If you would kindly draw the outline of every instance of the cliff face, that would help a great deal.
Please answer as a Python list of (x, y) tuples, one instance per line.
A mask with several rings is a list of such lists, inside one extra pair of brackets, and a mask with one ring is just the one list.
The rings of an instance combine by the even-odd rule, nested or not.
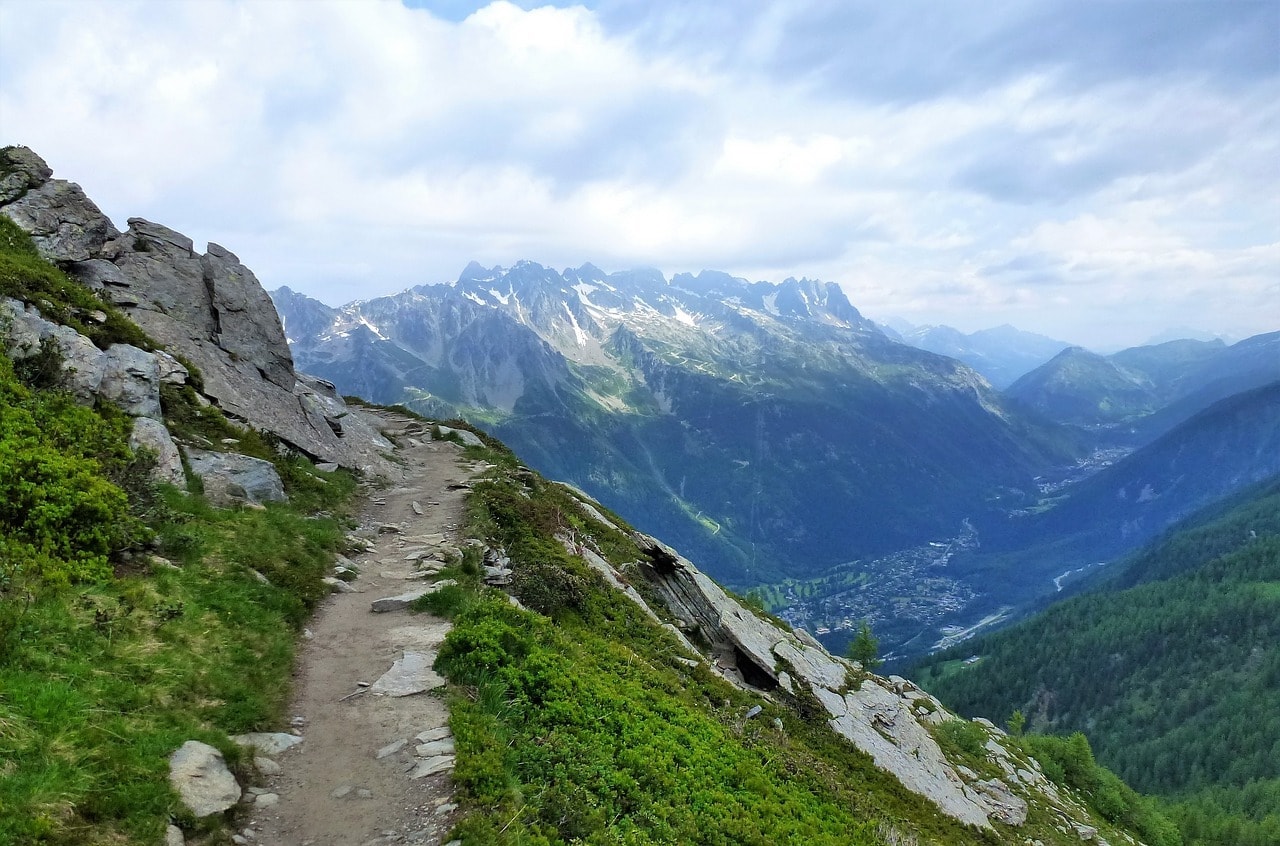
[(252, 272), (232, 253), (215, 243), (199, 254), (189, 238), (164, 226), (138, 218), (130, 218), (122, 234), (75, 183), (52, 178), (52, 171), (38, 155), (23, 146), (0, 151), (0, 211), (31, 235), (41, 253), (106, 300), (118, 306), (164, 349), (197, 365), (203, 377), (202, 393), (230, 416), (255, 429), (267, 431), (314, 459), (375, 473), (385, 471), (384, 453), (391, 446), (347, 407), (331, 384), (296, 373), (276, 309)]

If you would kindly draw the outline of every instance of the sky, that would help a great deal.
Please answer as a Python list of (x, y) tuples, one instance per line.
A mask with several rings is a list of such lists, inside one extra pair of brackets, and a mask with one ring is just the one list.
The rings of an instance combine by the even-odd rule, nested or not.
[(59, 176), (79, 183), (120, 228), (137, 215), (233, 250), (269, 289), (285, 285), (334, 305), (455, 278), (469, 261), (508, 266), (524, 258), (561, 269), (591, 262), (609, 271), (654, 266), (669, 274), (710, 268), (774, 283), (792, 275), (836, 281), (865, 315), (975, 330), (1005, 323), (1102, 350), (1138, 344), (1174, 326), (1240, 337), (1280, 329), (1280, 0), (985, 0), (981, 3), (790, 0), (603, 0), (582, 5), (349, 0), (69, 0), (0, 0), (0, 144), (25, 144), (43, 156)]

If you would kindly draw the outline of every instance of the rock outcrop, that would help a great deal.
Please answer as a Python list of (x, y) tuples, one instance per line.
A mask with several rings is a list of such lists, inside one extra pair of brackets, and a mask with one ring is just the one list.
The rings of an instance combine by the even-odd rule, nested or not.
[[(204, 394), (230, 416), (253, 428), (268, 431), (313, 459), (384, 475), (391, 444), (381, 437), (373, 423), (346, 406), (331, 384), (297, 375), (276, 309), (252, 272), (231, 251), (212, 243), (201, 255), (189, 238), (164, 226), (133, 217), (122, 234), (76, 184), (52, 178), (52, 171), (39, 156), (24, 147), (11, 147), (0, 152), (0, 211), (30, 234), (41, 253), (120, 308), (169, 353), (181, 355), (201, 369)], [(121, 391), (137, 375), (126, 361), (119, 375)], [(161, 369), (168, 377), (176, 373), (171, 356)], [(136, 412), (151, 416), (150, 405)], [(95, 375), (86, 368), (85, 382)]]
[[(941, 702), (900, 676), (880, 677), (845, 659), (832, 656), (814, 638), (747, 609), (675, 550), (648, 535), (631, 533), (645, 559), (617, 570), (605, 559), (567, 536), (560, 540), (617, 587), (652, 618), (658, 617), (644, 597), (655, 597), (676, 620), (674, 628), (682, 644), (698, 655), (726, 680), (768, 699), (814, 701), (826, 712), (829, 726), (910, 790), (932, 801), (944, 815), (986, 830), (997, 824), (1016, 827), (1025, 824), (1031, 802), (1049, 807), (1072, 825), (1088, 825), (1089, 812), (1046, 779), (1036, 762), (1002, 742), (1006, 735), (987, 720), (974, 721), (988, 736), (983, 775), (948, 759), (931, 728), (960, 718), (946, 711)], [(593, 506), (584, 509), (584, 515), (615, 530), (626, 531)], [(629, 588), (639, 579), (648, 583), (647, 592)]]

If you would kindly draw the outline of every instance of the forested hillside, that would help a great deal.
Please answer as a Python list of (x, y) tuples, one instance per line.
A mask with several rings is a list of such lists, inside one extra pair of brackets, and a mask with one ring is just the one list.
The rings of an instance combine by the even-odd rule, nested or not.
[[(1032, 729), (1057, 732), (1086, 731), (1101, 760), (1140, 789), (1169, 797), (1195, 843), (1272, 844), (1280, 841), (1280, 481), (1273, 480), (1226, 505), (1212, 508), (1122, 565), (1113, 579), (1095, 591), (1058, 604), (1025, 623), (934, 656), (915, 675), (961, 713), (1025, 713)], [(969, 655), (980, 656), (976, 664), (961, 663)]]

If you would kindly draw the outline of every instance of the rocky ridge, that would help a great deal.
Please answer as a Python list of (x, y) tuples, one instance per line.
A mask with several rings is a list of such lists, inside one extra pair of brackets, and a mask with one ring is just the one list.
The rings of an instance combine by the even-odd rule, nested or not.
[[(37, 154), (23, 146), (0, 150), (0, 211), (29, 233), (41, 253), (105, 300), (120, 308), (165, 351), (107, 350), (105, 360), (91, 353), (92, 343), (70, 337), (71, 329), (42, 327), (36, 307), (24, 308), (25, 336), (9, 342), (11, 347), (51, 334), (76, 373), (72, 381), (78, 395), (102, 394), (135, 416), (158, 418), (159, 396), (147, 386), (161, 379), (183, 383), (188, 375), (173, 356), (180, 356), (200, 368), (200, 393), (229, 416), (254, 429), (265, 430), (311, 458), (373, 473), (384, 473), (390, 445), (369, 422), (351, 411), (330, 383), (297, 373), (275, 307), (252, 272), (225, 248), (211, 243), (201, 255), (187, 236), (141, 218), (130, 218), (127, 230), (121, 233), (76, 183), (53, 178), (53, 172)], [(136, 403), (112, 393), (132, 387), (141, 395)], [(5, 308), (16, 317), (14, 305)]]

